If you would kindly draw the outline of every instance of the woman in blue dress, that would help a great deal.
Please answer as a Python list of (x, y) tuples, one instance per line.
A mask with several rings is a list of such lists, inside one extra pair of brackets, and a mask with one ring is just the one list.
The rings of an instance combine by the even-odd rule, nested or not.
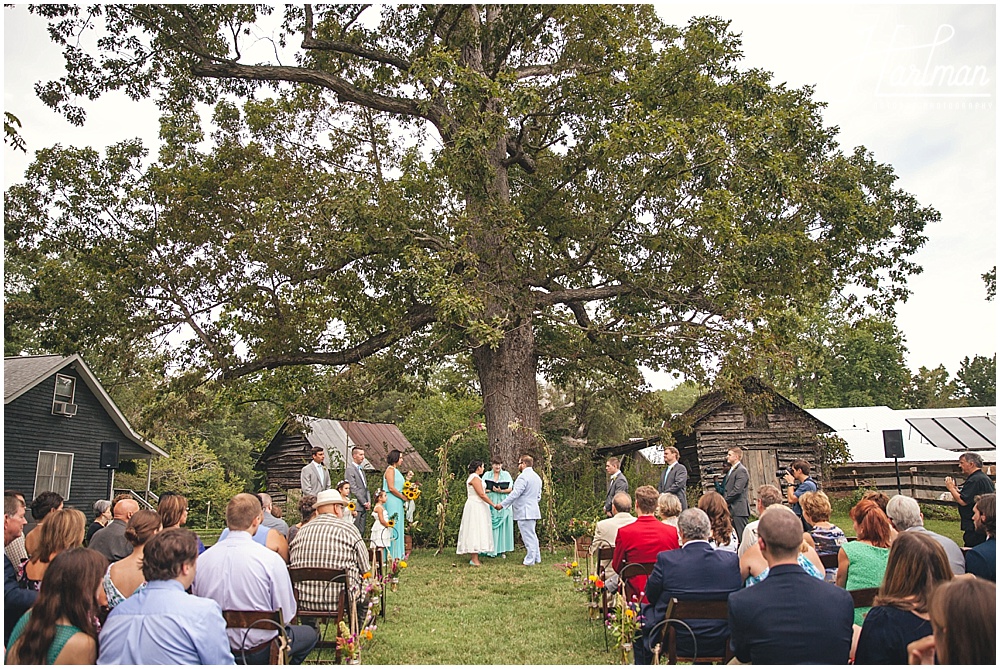
[[(494, 552), (486, 555), (492, 558), (514, 550), (512, 509), (508, 507), (501, 510), (491, 509), (492, 525), (494, 544)], [(491, 460), (492, 469), (483, 476), (484, 481), (493, 481), (500, 484), (496, 487), (487, 488), (487, 495), (493, 504), (500, 504), (513, 489), (513, 480), (509, 472), (502, 468), (502, 462), (497, 456)]]
[(390, 558), (403, 558), (405, 553), (404, 532), (404, 509), (406, 500), (402, 491), (405, 477), (399, 470), (402, 454), (398, 449), (392, 449), (387, 456), (387, 467), (384, 474), (382, 488), (387, 494), (387, 500), (384, 505), (386, 515), (391, 521), (395, 521), (389, 552)]

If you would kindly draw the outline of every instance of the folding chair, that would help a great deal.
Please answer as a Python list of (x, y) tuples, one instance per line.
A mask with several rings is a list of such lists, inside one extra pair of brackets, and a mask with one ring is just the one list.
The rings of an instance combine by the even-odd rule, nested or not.
[[(246, 655), (258, 652), (266, 648), (270, 647), (269, 664), (288, 664), (290, 646), (282, 616), (281, 610), (267, 612), (255, 611), (223, 611), (223, 615), (227, 628), (245, 628), (243, 640), (239, 648), (232, 648), (233, 655), (238, 661), (242, 658), (242, 663), (246, 665)], [(277, 636), (270, 640), (250, 648), (245, 648), (245, 640), (251, 629), (273, 629), (278, 632)]]
[[(614, 547), (602, 539), (590, 546), (594, 557), (594, 569), (592, 573), (596, 574), (599, 578), (604, 579), (604, 568), (612, 563)], [(606, 587), (601, 590), (601, 606), (600, 606), (602, 626), (604, 631), (606, 650), (610, 649), (607, 634), (607, 627), (606, 623), (609, 610), (609, 606), (608, 591)], [(594, 551), (594, 546), (597, 546), (596, 551)]]
[(632, 596), (639, 596), (640, 592), (634, 589), (630, 581), (635, 577), (644, 575), (648, 578), (655, 566), (655, 562), (643, 563), (637, 562), (633, 562), (625, 565), (619, 573), (619, 591), (625, 598), (627, 602), (632, 600)]
[[(320, 662), (323, 648), (336, 648), (336, 641), (327, 639), (327, 630), (332, 621), (337, 629), (340, 622), (349, 616), (352, 621), (357, 612), (349, 611), (348, 600), (347, 573), (344, 569), (321, 568), (288, 568), (298, 608), (294, 621), (301, 623), (301, 618), (314, 618), (323, 621), (323, 630), (315, 647), (318, 651), (316, 662)], [(320, 601), (334, 601), (333, 592), (339, 585), (339, 593), (331, 609), (305, 608), (302, 604), (301, 586), (308, 582), (318, 582), (322, 584), (323, 592)], [(338, 649), (335, 653), (335, 661), (339, 663), (341, 653)], [(310, 599), (315, 597), (311, 594)]]
[[(681, 601), (676, 598), (671, 598), (666, 613), (665, 619), (657, 625), (663, 625), (659, 635), (659, 641), (653, 649), (654, 658), (653, 663), (658, 665), (661, 652), (665, 644), (668, 664), (674, 665), (681, 661), (693, 663), (728, 663), (733, 657), (728, 636), (725, 641), (725, 653), (721, 656), (677, 656), (677, 628), (672, 621), (701, 620), (728, 620), (728, 608), (726, 600), (702, 601)], [(695, 649), (697, 654), (697, 637), (695, 637)], [(652, 632), (656, 632), (655, 627)]]
[(878, 587), (873, 588), (866, 588), (849, 591), (853, 600), (855, 608), (870, 607), (873, 605), (873, 601), (878, 592)]
[(834, 553), (832, 554), (828, 554), (820, 555), (821, 563), (825, 569), (838, 569), (838, 553)]

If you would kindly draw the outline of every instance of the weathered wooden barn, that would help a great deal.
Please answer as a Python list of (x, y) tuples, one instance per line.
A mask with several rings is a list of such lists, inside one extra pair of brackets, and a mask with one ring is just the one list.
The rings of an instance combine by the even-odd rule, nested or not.
[(397, 427), (391, 424), (325, 419), (307, 416), (293, 416), (282, 423), (255, 464), (255, 469), (265, 472), (267, 492), (279, 503), (286, 501), (288, 491), (300, 489), (300, 474), (303, 466), (310, 462), (311, 448), (319, 446), (326, 452), (325, 464), (330, 471), (331, 481), (335, 483), (344, 477), (345, 463), (349, 461), (351, 448), (358, 446), (365, 448), (365, 459), (361, 467), (369, 475), (369, 486), (372, 490), (381, 485), (381, 475), (387, 465), (386, 458), (390, 450), (397, 449), (403, 453), (401, 469), (422, 473), (431, 472), (430, 467)]
[(763, 484), (777, 484), (776, 470), (787, 467), (794, 459), (803, 458), (812, 465), (812, 477), (821, 482), (822, 444), (819, 435), (833, 432), (832, 428), (814, 417), (758, 379), (746, 378), (734, 395), (720, 390), (703, 396), (680, 417), (684, 427), (673, 433), (675, 444), (689, 473), (689, 488), (707, 490), (716, 477), (722, 477), (729, 467), (725, 461), (728, 449), (737, 446), (744, 450), (743, 461), (750, 475), (751, 507), (756, 499), (756, 490)]
[(4, 488), (22, 491), (29, 502), (41, 492), (55, 491), (64, 497), (66, 505), (80, 509), (90, 516), (94, 501), (109, 498), (109, 467), (102, 467), (102, 448), (106, 462), (117, 467), (120, 460), (147, 460), (167, 454), (134, 431), (126, 419), (80, 356), (42, 355), (4, 358)]

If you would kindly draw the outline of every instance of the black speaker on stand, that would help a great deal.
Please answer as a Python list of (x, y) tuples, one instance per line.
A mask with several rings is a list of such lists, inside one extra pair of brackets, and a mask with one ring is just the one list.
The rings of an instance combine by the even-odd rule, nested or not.
[(884, 453), (886, 458), (893, 458), (895, 463), (895, 469), (897, 481), (897, 491), (901, 496), (901, 480), (898, 465), (898, 459), (905, 456), (903, 442), (902, 430), (883, 430)]
[(101, 443), (100, 468), (108, 470), (108, 499), (113, 501), (113, 480), (114, 472), (117, 468), (119, 464), (119, 443), (116, 441), (106, 441)]

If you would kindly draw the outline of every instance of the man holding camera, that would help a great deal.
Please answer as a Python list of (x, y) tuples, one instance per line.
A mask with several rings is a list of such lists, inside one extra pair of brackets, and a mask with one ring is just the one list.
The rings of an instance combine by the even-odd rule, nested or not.
[(814, 492), (818, 490), (818, 484), (809, 476), (811, 469), (810, 463), (802, 459), (797, 459), (790, 464), (790, 472), (786, 470), (782, 478), (787, 487), (786, 493), (788, 502), (792, 505), (792, 509), (802, 522), (804, 531), (808, 531), (807, 524), (803, 518), (801, 506), (798, 501), (801, 496), (807, 492)]

